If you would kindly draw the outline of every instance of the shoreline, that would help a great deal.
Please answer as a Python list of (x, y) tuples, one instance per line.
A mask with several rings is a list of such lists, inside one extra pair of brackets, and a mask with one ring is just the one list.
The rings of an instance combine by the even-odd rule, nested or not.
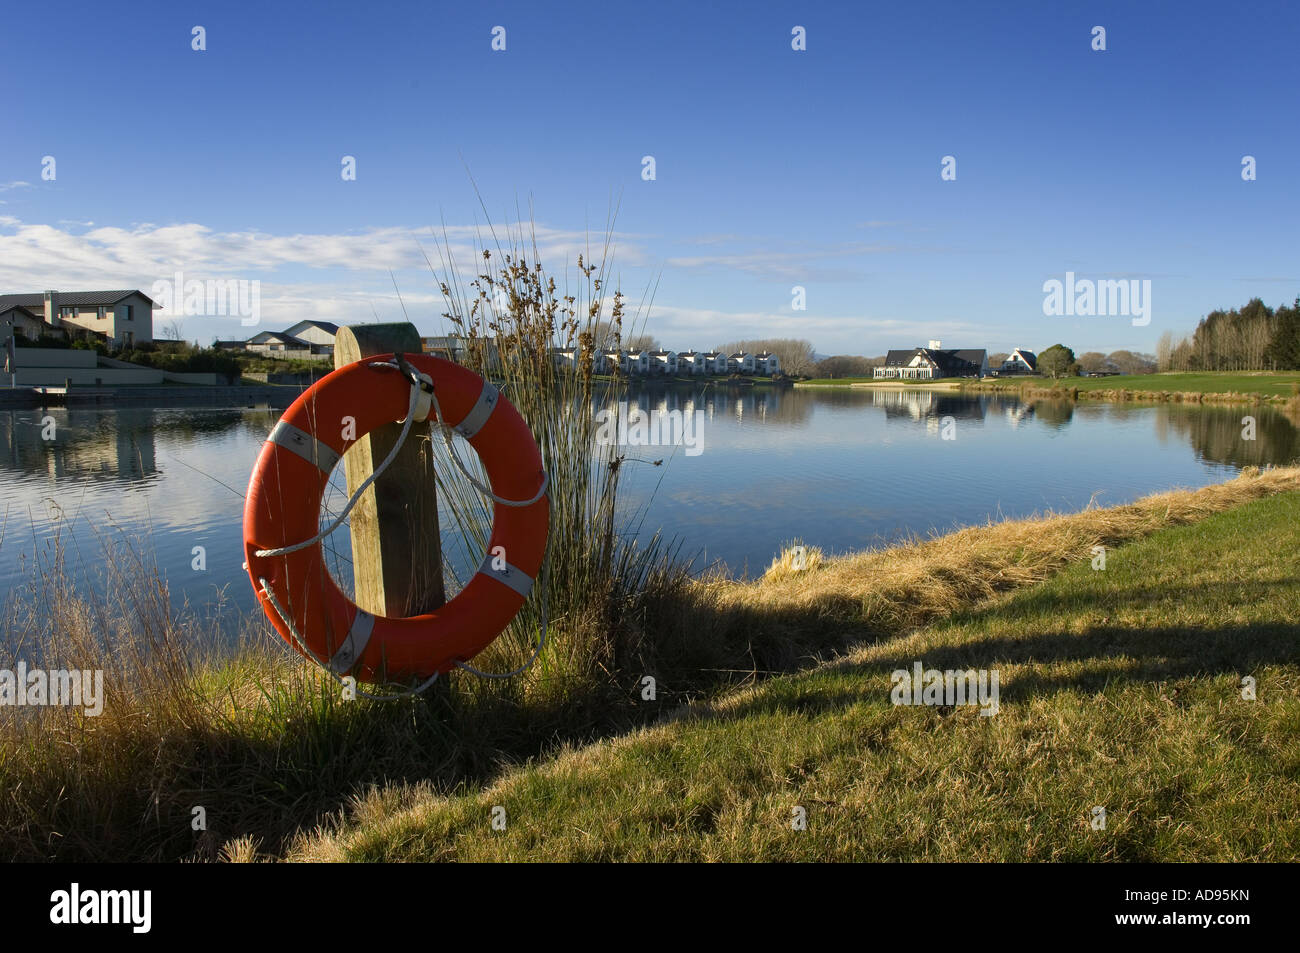
[[(606, 758), (641, 738), (695, 724), (728, 725), (708, 711), (739, 711), (738, 732), (762, 727), (742, 715), (755, 690), (813, 698), (802, 680), (822, 678), (809, 659), (874, 650), (888, 670), (899, 652), (929, 661), (935, 652), (968, 652), (955, 645), (906, 647), (976, 613), (1000, 626), (1016, 626), (1017, 613), (1001, 614), (1004, 599), (1033, 599), (1032, 590), (1067, 575), (1062, 593), (1092, 592), (1064, 618), (1051, 618), (1050, 629), (1111, 625), (1119, 612), (1106, 604), (1111, 579), (1136, 586), (1133, 605), (1152, 613), (1148, 572), (1207, 573), (1206, 597), (1239, 588), (1239, 568), (1220, 559), (1222, 538), (1253, 540), (1265, 550), (1239, 557), (1271, 578), (1289, 578), (1295, 550), (1266, 543), (1256, 505), (1273, 498), (1290, 509), (1264, 512), (1266, 525), (1288, 527), (1300, 496), (1300, 467), (1245, 471), (1235, 479), (1194, 490), (1170, 490), (1119, 506), (973, 526), (888, 547), (810, 561), (806, 571), (782, 563), (755, 581), (720, 576), (656, 586), (649, 603), (670, 610), (644, 635), (649, 653), (607, 673), (608, 678), (557, 697), (547, 681), (525, 676), (501, 692), (460, 692), (456, 708), (407, 710), (359, 700), (342, 704), (323, 679), (258, 626), (245, 653), (160, 667), (147, 656), (85, 656), (82, 667), (104, 667), (112, 703), (90, 728), (56, 709), (40, 709), (41, 738), (66, 739), (67, 744), (43, 743), (34, 759), (0, 759), (0, 784), (19, 793), (0, 813), (9, 859), (213, 860), (247, 854), (288, 858), (328, 855), (357, 860), (359, 842), (404, 815), (392, 798), (415, 784), (426, 810), (479, 811), (473, 792), (515, 785), (531, 760), (546, 777), (566, 742), (583, 758)], [(873, 669), (832, 685), (825, 710), (871, 693), (873, 711), (901, 731), (924, 731), (934, 713), (890, 708)], [(1015, 659), (980, 652), (980, 665), (1012, 665), (1003, 719), (1022, 720), (1031, 734), (1055, 723), (1055, 702), (1041, 711), (1017, 703)], [(239, 819), (195, 843), (188, 821), (196, 797), (227, 806), (222, 816)], [(392, 778), (378, 806), (359, 816), (347, 814), (357, 784), (379, 771)], [(485, 849), (456, 815), (440, 826), (455, 842), (433, 848), (432, 859)], [(1142, 701), (1143, 680), (1115, 681), (1103, 639), (1097, 674), (1127, 707)], [(657, 706), (616, 688), (646, 670), (672, 689)], [(1071, 665), (1067, 634), (1043, 635), (1036, 622), (1022, 633), (990, 644), (989, 652), (1014, 651), (1019, 639), (1042, 638)], [(1124, 629), (1135, 653), (1154, 639), (1168, 651), (1158, 617)], [(782, 742), (796, 761), (810, 744), (805, 715), (796, 712), (795, 730)], [(1161, 539), (1182, 539), (1216, 519), (1221, 533), (1166, 554)], [(192, 645), (203, 623), (179, 619), (160, 640)], [(1245, 603), (1266, 615), (1281, 591), (1270, 584)], [(1022, 673), (1022, 687), (1063, 676), (1046, 668)], [(380, 836), (371, 846), (388, 859), (403, 853), (403, 847)], [(359, 717), (368, 728), (368, 754), (358, 758), (355, 735)], [(1061, 698), (1069, 706), (1096, 693), (1089, 681)], [(1106, 573), (1088, 567), (1099, 544), (1111, 552)], [(624, 854), (638, 848), (622, 829), (609, 848)], [(0, 745), (23, 744), (18, 725), (8, 725)], [(50, 838), (49, 831), (95, 831), (94, 838)], [(95, 795), (74, 801), (54, 796), (69, 786)], [(328, 814), (341, 820), (315, 839), (310, 834)], [(681, 765), (680, 780), (688, 785), (697, 773), (693, 763)], [(692, 828), (674, 813), (667, 834)], [(407, 757), (414, 746), (430, 755), (417, 765)], [(605, 783), (616, 789), (621, 775), (610, 766)], [(510, 803), (511, 817), (528, 816), (526, 805)], [(557, 623), (556, 645), (573, 636)], [(1196, 644), (1187, 644), (1188, 666), (1197, 661)], [(283, 739), (268, 756), (266, 737)], [(1086, 767), (1083, 762), (1062, 762), (1062, 770)], [(768, 794), (740, 786), (745, 797)], [(125, 615), (114, 625), (135, 629)], [(1006, 751), (1010, 769), (1019, 748)], [(972, 646), (984, 644), (977, 625)], [(990, 722), (970, 712), (974, 726)]]
[(0, 409), (29, 409), (70, 406), (152, 406), (156, 407), (189, 406), (234, 407), (268, 405), (286, 407), (306, 389), (291, 385), (214, 385), (198, 387), (187, 385), (158, 385), (129, 387), (34, 388), (26, 387), (0, 389)]

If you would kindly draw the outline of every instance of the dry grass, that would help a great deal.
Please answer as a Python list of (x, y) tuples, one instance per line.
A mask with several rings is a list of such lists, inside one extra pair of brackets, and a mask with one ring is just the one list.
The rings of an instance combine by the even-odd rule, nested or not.
[[(656, 726), (596, 745), (568, 748), (481, 787), (447, 794), (427, 785), (379, 787), (354, 799), (348, 813), (299, 838), (288, 858), (299, 861), (756, 861), (934, 860), (941, 861), (1295, 861), (1300, 855), (1300, 768), (1294, 741), (1300, 713), (1300, 659), (1294, 637), (1300, 618), (1300, 499), (1293, 472), (1250, 476), (1209, 493), (1167, 494), (1130, 507), (1038, 522), (1043, 535), (1080, 544), (1160, 530), (1112, 551), (1104, 573), (1080, 558), (1050, 578), (791, 676), (770, 679), (685, 708)], [(1002, 675), (1001, 707), (996, 717), (982, 718), (974, 708), (892, 706), (890, 673), (916, 660), (939, 669), (988, 668)], [(960, 566), (984, 545), (976, 529), (962, 555), (927, 564), (921, 547), (894, 593), (924, 592), (940, 606), (951, 596), (948, 583), (933, 587), (927, 569)], [(871, 568), (872, 557), (854, 557), (829, 570), (823, 592), (856, 588), (850, 565)], [(820, 588), (802, 580), (777, 595), (751, 586), (776, 601), (801, 598)], [(1089, 825), (1095, 804), (1107, 808), (1106, 830)], [(791, 830), (793, 807), (806, 809), (807, 830)], [(509, 819), (507, 831), (494, 831), (488, 821), (497, 808)], [(1242, 697), (1246, 674), (1257, 680), (1259, 700)]]
[(1193, 491), (1179, 490), (1148, 497), (1129, 505), (991, 524), (894, 547), (821, 560), (805, 572), (791, 572), (784, 565), (788, 552), (759, 580), (747, 583), (724, 578), (706, 579), (686, 594), (692, 607), (680, 617), (691, 621), (688, 627), (663, 619), (669, 631), (658, 632), (658, 663), (672, 665), (674, 651), (690, 653), (679, 641), (689, 640), (694, 632), (707, 631), (714, 651), (730, 648), (729, 658), (714, 658), (714, 665), (733, 667), (749, 664), (755, 670), (787, 670), (803, 657), (856, 642), (892, 636), (1013, 589), (1034, 584), (1073, 561), (1089, 558), (1094, 546), (1116, 547), (1164, 528), (1184, 524), (1264, 496), (1300, 488), (1300, 468), (1249, 469), (1234, 480)]
[[(853, 645), (883, 641), (1089, 559), (1092, 545), (1118, 546), (1164, 528), (1191, 523), (1252, 500), (1300, 488), (1300, 468), (1247, 472), (1226, 484), (1153, 496), (1128, 506), (979, 527), (886, 550), (810, 562), (810, 568), (743, 583), (717, 576), (691, 583), (670, 562), (654, 565), (612, 609), (615, 619), (602, 631), (600, 679), (520, 694), (458, 677), (447, 699), (393, 704), (341, 701), (333, 685), (261, 631), (237, 658), (218, 662), (200, 650), (213, 636), (186, 613), (171, 610), (163, 582), (126, 552), (104, 560), (110, 574), (103, 597), (80, 597), (52, 565), (7, 604), (4, 636), (14, 662), (105, 671), (105, 714), (93, 719), (65, 707), (0, 711), (0, 854), (11, 859), (250, 859), (260, 850), (277, 857), (296, 832), (319, 823), (361, 790), (423, 783), (441, 792), (489, 782), (517, 763), (644, 725), (673, 705), (775, 672), (793, 671)], [(644, 705), (637, 688), (646, 673), (658, 678), (660, 703)], [(190, 825), (194, 806), (207, 809), (208, 830), (195, 832)], [(560, 643), (590, 629), (567, 630), (559, 619)]]

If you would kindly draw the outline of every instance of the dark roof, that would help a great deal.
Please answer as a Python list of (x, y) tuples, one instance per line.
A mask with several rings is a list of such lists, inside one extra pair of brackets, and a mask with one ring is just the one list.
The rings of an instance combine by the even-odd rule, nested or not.
[(17, 304), (6, 304), (0, 300), (0, 314), (8, 313), (15, 310), (23, 312), (33, 319), (43, 321), (42, 313), (38, 313), (25, 306)]
[[(113, 305), (132, 295), (138, 295), (155, 304), (148, 296), (136, 289), (123, 290), (73, 292), (56, 292), (58, 306), (104, 306)], [(0, 295), (0, 310), (7, 310), (8, 306), (14, 304), (29, 308), (35, 307), (44, 308), (44, 292), (31, 294), (16, 294)]]
[(1018, 348), (1013, 351), (1013, 355), (1017, 353), (1022, 357), (1023, 357), (1031, 369), (1036, 369), (1037, 358), (1035, 352), (1020, 348)]
[(283, 343), (295, 345), (305, 349), (310, 347), (309, 343), (284, 332), (275, 332), (268, 331), (264, 332), (260, 332), (249, 339), (247, 343), (265, 343), (271, 339), (275, 339)]
[(337, 334), (338, 330), (338, 326), (330, 322), (320, 321), (307, 319), (296, 323), (293, 327), (300, 325), (305, 324), (324, 330), (331, 334)]
[(885, 362), (885, 366), (904, 366), (908, 365), (916, 354), (921, 349), (915, 348), (909, 349), (892, 349), (887, 352)]
[(985, 359), (986, 349), (949, 349), (913, 348), (911, 349), (892, 349), (886, 353), (885, 367), (907, 367), (918, 354), (922, 355), (945, 375), (952, 376), (970, 373), (980, 369)]

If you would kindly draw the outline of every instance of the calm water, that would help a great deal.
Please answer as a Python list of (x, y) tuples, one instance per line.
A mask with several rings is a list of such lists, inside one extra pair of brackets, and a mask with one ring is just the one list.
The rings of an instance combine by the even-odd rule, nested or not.
[[(1300, 461), (1300, 432), (1277, 411), (1180, 406), (1064, 405), (918, 391), (767, 389), (745, 391), (649, 389), (630, 394), (632, 407), (703, 412), (703, 452), (694, 457), (670, 448), (630, 448), (625, 483), (629, 512), (643, 537), (660, 527), (702, 566), (719, 561), (736, 573), (760, 573), (783, 544), (798, 539), (830, 551), (848, 551), (918, 533), (1038, 512), (1079, 510), (1095, 498), (1102, 505), (1122, 503), (1157, 490), (1222, 481), (1243, 466)], [(255, 602), (241, 569), (242, 495), (261, 443), (279, 415), (273, 409), (71, 409), (0, 411), (3, 535), (0, 545), (0, 578), (8, 590), (28, 577), (34, 556), (48, 560), (55, 535), (62, 535), (73, 571), (93, 577), (102, 566), (101, 539), (142, 540), (178, 596), (202, 607), (220, 597), (248, 610)], [(1257, 416), (1257, 440), (1243, 441), (1241, 417), (1248, 412)], [(42, 417), (56, 420), (56, 440), (42, 441)], [(191, 568), (196, 545), (206, 549), (206, 571)], [(335, 547), (349, 554), (346, 538)]]

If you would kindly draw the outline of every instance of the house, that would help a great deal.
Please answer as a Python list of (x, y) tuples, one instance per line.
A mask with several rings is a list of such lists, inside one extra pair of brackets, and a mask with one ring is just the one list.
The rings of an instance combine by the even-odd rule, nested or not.
[[(63, 334), (67, 336), (99, 339), (117, 347), (128, 347), (153, 341), (152, 312), (156, 303), (138, 290), (67, 292), (51, 290), (42, 293), (0, 295), (0, 315), (16, 307), (43, 321), (46, 334)], [(31, 327), (30, 321), (14, 314), (16, 328), (20, 319), (26, 327)]]
[(42, 337), (66, 337), (66, 331), (46, 323), (40, 313), (19, 305), (10, 305), (0, 310), (0, 325), (12, 326), (14, 336), (20, 335), (32, 341), (37, 341)]
[(773, 376), (781, 372), (780, 362), (778, 357), (775, 353), (769, 352), (763, 352), (755, 356), (755, 373), (767, 376)]
[(727, 374), (728, 358), (724, 352), (712, 351), (704, 354), (704, 360), (706, 373), (713, 374)]
[(627, 361), (626, 352), (620, 349), (604, 349), (599, 352), (599, 360), (598, 365), (601, 369), (596, 373), (604, 373), (627, 372)]
[(888, 351), (884, 365), (874, 368), (874, 378), (882, 379), (926, 380), (959, 377), (982, 377), (988, 374), (987, 350), (983, 349), (943, 349), (940, 341), (930, 341), (928, 347)]
[(313, 344), (285, 332), (264, 331), (255, 335), (245, 342), (245, 350), (268, 357), (282, 359), (327, 360), (332, 359), (333, 344), (327, 347)]
[(676, 374), (678, 370), (678, 356), (676, 352), (669, 350), (657, 350), (649, 352), (650, 366), (653, 373), (664, 375)]
[(422, 353), (437, 356), (456, 363), (460, 363), (467, 349), (467, 342), (465, 338), (451, 335), (443, 336), (421, 336), (421, 343)]
[(747, 352), (735, 352), (727, 356), (727, 372), (731, 373), (754, 374), (754, 355)]
[(311, 345), (315, 353), (333, 354), (335, 340), (338, 330), (338, 326), (329, 322), (310, 320), (304, 320), (284, 330), (285, 334), (292, 336)]
[(1021, 348), (1017, 348), (1004, 360), (999, 370), (999, 374), (1032, 374), (1037, 372), (1037, 358), (1034, 352)]
[(702, 375), (706, 373), (706, 362), (704, 353), (692, 350), (678, 354), (678, 366), (680, 371), (694, 375)]
[(643, 349), (638, 350), (632, 350), (628, 352), (628, 370), (629, 374), (638, 374), (645, 375), (649, 373), (650, 369), (650, 351)]

